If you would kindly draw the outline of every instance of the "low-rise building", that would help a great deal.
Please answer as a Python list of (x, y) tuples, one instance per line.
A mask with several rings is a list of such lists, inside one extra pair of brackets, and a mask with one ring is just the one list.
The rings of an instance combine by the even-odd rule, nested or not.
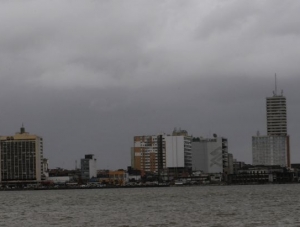
[(296, 182), (298, 181), (297, 174), (293, 171), (284, 167), (278, 166), (280, 165), (266, 166), (253, 166), (249, 165), (244, 167), (237, 171), (237, 174), (232, 174), (228, 176), (228, 183), (235, 184), (254, 184), (277, 183), (287, 183)]
[(128, 173), (124, 170), (118, 170), (116, 171), (109, 171), (109, 183), (113, 185), (117, 185), (122, 186), (126, 185), (127, 182), (128, 184)]

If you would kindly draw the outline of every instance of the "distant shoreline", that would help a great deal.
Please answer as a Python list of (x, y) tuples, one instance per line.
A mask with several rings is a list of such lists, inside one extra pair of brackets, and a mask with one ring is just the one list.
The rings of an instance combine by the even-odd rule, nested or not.
[(299, 184), (299, 182), (279, 182), (277, 183), (263, 183), (243, 184), (211, 184), (191, 185), (146, 185), (126, 186), (116, 186), (96, 187), (79, 187), (81, 186), (75, 187), (61, 187), (53, 188), (55, 187), (43, 188), (25, 188), (5, 189), (0, 189), (0, 193), (2, 191), (39, 191), (60, 190), (74, 190), (78, 189), (81, 190), (90, 189), (88, 190), (95, 189), (93, 190), (100, 189), (120, 189), (141, 188), (159, 188), (163, 187), (164, 188), (169, 187), (173, 188), (180, 187), (196, 187), (217, 186), (236, 186), (257, 185), (268, 185), (289, 184)]

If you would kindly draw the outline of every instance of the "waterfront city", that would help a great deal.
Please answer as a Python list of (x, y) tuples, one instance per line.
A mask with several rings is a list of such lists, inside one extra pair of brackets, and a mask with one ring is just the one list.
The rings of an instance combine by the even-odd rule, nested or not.
[(160, 187), (175, 186), (208, 185), (255, 184), (298, 183), (300, 178), (300, 164), (290, 162), (290, 141), (287, 127), (286, 98), (282, 91), (278, 93), (276, 85), (272, 96), (266, 98), (267, 135), (261, 135), (259, 131), (252, 139), (252, 153), (253, 161), (251, 165), (240, 160), (236, 160), (230, 150), (230, 142), (226, 137), (215, 134), (210, 138), (190, 135), (187, 130), (176, 128), (170, 133), (159, 133), (155, 135), (133, 135), (133, 147), (128, 149), (132, 160), (127, 169), (120, 169), (114, 170), (97, 168), (97, 157), (93, 154), (85, 154), (77, 166), (77, 161), (74, 169), (65, 169), (61, 168), (49, 169), (49, 160), (44, 157), (43, 137), (25, 131), (24, 124), (15, 135), (1, 135), (0, 140), (1, 166), (0, 171), (0, 182), (2, 190), (47, 189), (73, 189), (131, 187)]

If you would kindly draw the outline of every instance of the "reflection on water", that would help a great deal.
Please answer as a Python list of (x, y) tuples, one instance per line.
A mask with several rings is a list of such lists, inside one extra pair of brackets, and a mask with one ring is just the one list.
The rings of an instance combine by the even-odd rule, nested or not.
[(75, 190), (41, 191), (0, 191), (0, 226), (81, 226), (153, 226), (208, 226), (212, 227), (235, 226), (257, 227), (262, 226), (300, 226), (300, 185), (254, 185), (250, 186), (213, 186), (154, 188), (109, 189)]

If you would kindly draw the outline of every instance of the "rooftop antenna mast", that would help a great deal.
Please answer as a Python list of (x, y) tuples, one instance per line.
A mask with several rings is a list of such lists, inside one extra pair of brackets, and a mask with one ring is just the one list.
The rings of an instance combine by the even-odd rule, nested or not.
[(275, 72), (275, 90), (274, 95), (277, 96), (277, 77)]

